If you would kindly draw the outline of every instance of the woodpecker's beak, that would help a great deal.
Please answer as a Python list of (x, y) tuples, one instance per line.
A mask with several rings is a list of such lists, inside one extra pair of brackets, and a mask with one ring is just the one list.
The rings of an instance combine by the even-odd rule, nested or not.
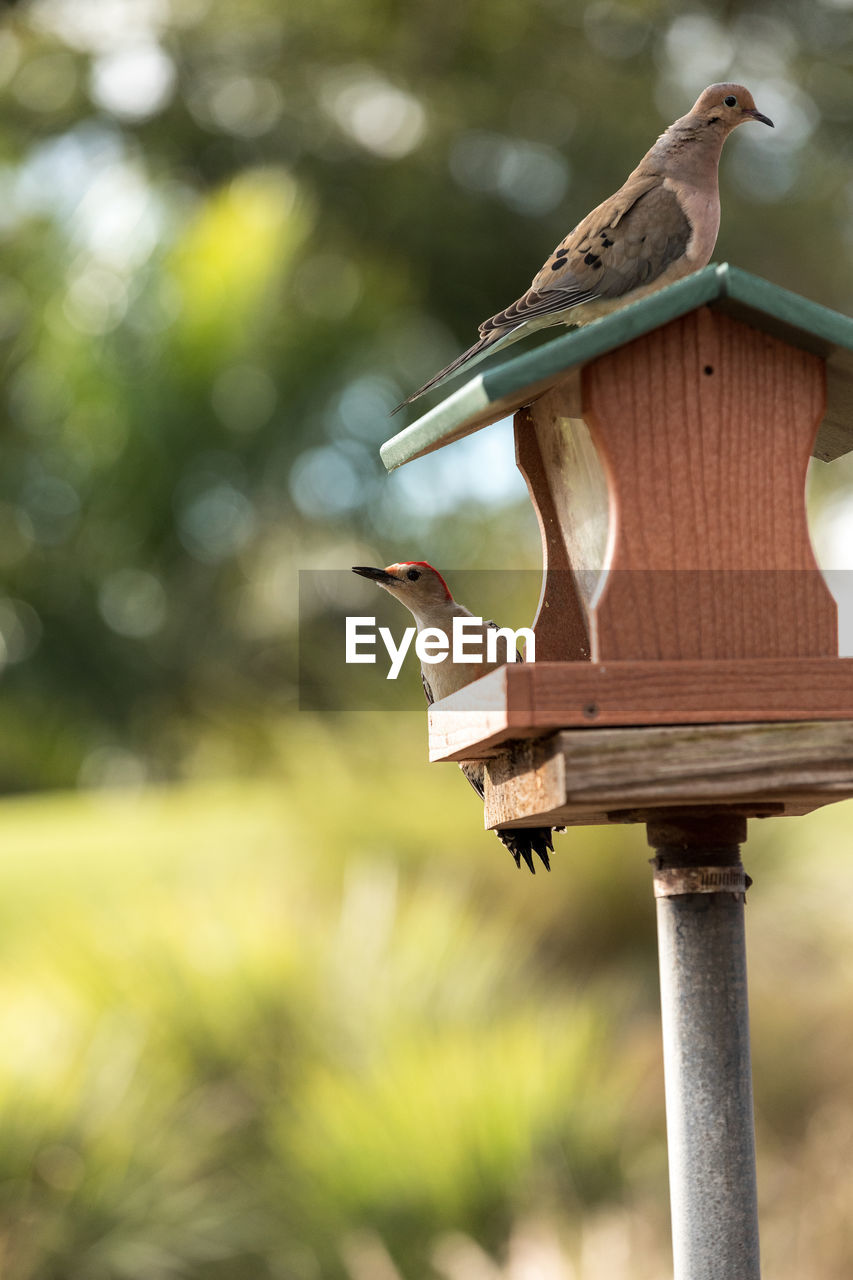
[(381, 585), (397, 581), (394, 577), (383, 569), (363, 566), (353, 566), (352, 571), (359, 575), (372, 580)]
[(744, 115), (752, 119), (765, 124), (770, 127), (775, 127), (772, 121), (765, 115), (761, 113), (756, 109), (744, 109)]

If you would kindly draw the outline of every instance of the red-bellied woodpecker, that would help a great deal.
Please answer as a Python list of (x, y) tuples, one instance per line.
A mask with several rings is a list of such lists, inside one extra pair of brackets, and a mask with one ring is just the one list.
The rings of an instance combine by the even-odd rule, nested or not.
[[(441, 574), (426, 562), (404, 562), (391, 565), (384, 569), (361, 566), (353, 567), (353, 572), (372, 580), (402, 602), (413, 615), (419, 635), (429, 629), (435, 629), (450, 639), (455, 619), (472, 619), (476, 616), (454, 600)], [(456, 692), (474, 680), (503, 664), (501, 660), (477, 662), (457, 662), (450, 651), (444, 659), (421, 665), (422, 684), (429, 704)], [(533, 856), (534, 852), (550, 871), (549, 851), (553, 852), (551, 828), (498, 828), (495, 833), (510, 852), (519, 868), (522, 858), (535, 875)], [(484, 765), (474, 761), (461, 763), (461, 769), (481, 798), (484, 794)], [(489, 632), (498, 630), (495, 622), (483, 621), (480, 630), (484, 647)], [(476, 640), (478, 628), (473, 623), (466, 626), (466, 641)]]

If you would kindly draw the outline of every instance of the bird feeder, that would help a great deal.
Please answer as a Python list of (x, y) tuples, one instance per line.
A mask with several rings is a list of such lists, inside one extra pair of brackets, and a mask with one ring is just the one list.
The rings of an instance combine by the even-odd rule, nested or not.
[(645, 822), (655, 858), (676, 1280), (757, 1280), (759, 1273), (743, 923), (745, 876), (739, 855), (748, 817), (798, 814), (853, 795), (853, 659), (838, 657), (837, 608), (813, 557), (806, 520), (805, 482), (810, 456), (828, 462), (853, 449), (853, 321), (726, 265), (712, 265), (638, 302), (479, 375), (381, 448), (389, 471), (514, 413), (516, 454), (541, 525), (544, 561), (542, 590), (535, 623), (536, 663), (499, 668), (429, 709), (430, 759), (486, 761), (485, 820), (489, 827)]

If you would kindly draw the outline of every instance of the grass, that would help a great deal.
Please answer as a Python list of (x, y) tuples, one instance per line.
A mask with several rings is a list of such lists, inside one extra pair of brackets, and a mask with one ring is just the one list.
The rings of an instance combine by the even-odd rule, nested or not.
[[(173, 789), (8, 798), (0, 806), (0, 1274), (6, 1280), (158, 1280), (162, 1277), (412, 1280), (420, 1276), (658, 1280), (670, 1270), (653, 913), (642, 831), (619, 828), (571, 832), (559, 838), (552, 876), (519, 874), (495, 838), (481, 830), (477, 803), (455, 769), (426, 767), (421, 720), (403, 714), (339, 722), (301, 717), (283, 727), (276, 768), (263, 778), (202, 781)], [(846, 847), (853, 809), (841, 804), (806, 818), (752, 824), (746, 862), (756, 881), (748, 908), (760, 1179), (767, 1274), (840, 1280), (851, 1268), (849, 1143), (853, 1136), (853, 1049), (847, 1029), (853, 979)]]

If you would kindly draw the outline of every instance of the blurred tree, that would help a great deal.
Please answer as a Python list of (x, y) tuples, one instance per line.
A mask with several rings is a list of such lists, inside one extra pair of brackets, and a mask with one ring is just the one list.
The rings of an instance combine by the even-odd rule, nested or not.
[(320, 0), (309, 6), (213, 0), (36, 0), (5, 16), (0, 34), (0, 331), (5, 429), (0, 494), (0, 633), (6, 732), (0, 741), (0, 786), (16, 788), (147, 772), (167, 776), (184, 767), (189, 740), (207, 724), (253, 752), (264, 717), (293, 706), (296, 567), (338, 568), (362, 557), (426, 556), (445, 566), (536, 566), (538, 555), (533, 517), (505, 477), (512, 463), (477, 440), (390, 479), (380, 472), (376, 444), (393, 431), (387, 409), (470, 340), (477, 322), (519, 292), (565, 229), (616, 186), (659, 130), (715, 78), (743, 78), (778, 126), (773, 137), (736, 136), (722, 164), (724, 219), (717, 255), (843, 310), (851, 310), (850, 236), (853, 19), (845, 0), (674, 6), (661, 0), (402, 4), (399, 0)]

